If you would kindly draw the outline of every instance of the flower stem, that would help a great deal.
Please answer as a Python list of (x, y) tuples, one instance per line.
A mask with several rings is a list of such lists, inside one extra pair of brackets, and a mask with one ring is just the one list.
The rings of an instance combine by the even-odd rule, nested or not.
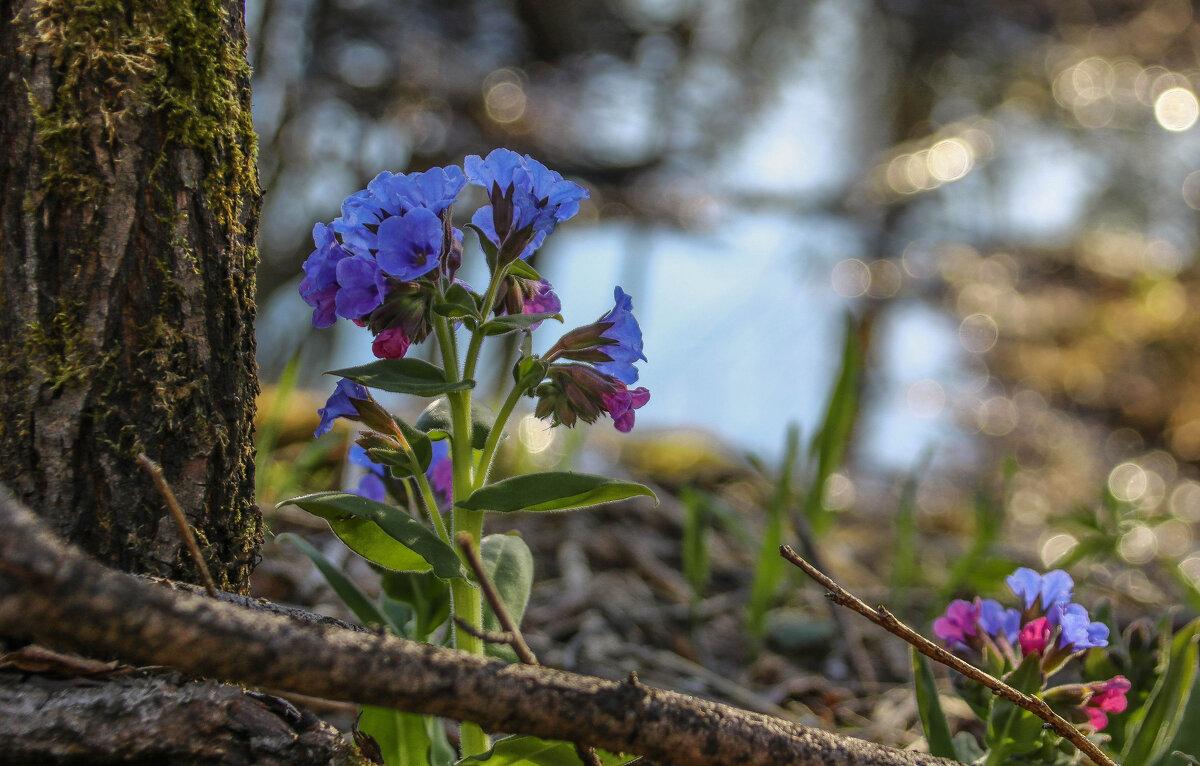
[(437, 504), (436, 498), (425, 474), (419, 471), (414, 473), (414, 477), (418, 486), (423, 501), (431, 521), (439, 537), (445, 542), (450, 543), (449, 534), (443, 520)]
[[(456, 500), (464, 499), (470, 494), (473, 482), (471, 403), (471, 391), (448, 392), (447, 397), (451, 411), (451, 464), (453, 479), (453, 495)], [(457, 578), (450, 580), (453, 615), (473, 628), (482, 628), (482, 601), (480, 591), (470, 582)], [(445, 318), (436, 316), (434, 323), (442, 353), (444, 370), (448, 382), (460, 381), (454, 333)], [(450, 538), (461, 532), (468, 533), (477, 547), (482, 531), (483, 511), (468, 511), (456, 507), (452, 509)], [(464, 721), (460, 727), (462, 757), (484, 753), (490, 746), (489, 736), (478, 725)], [(482, 655), (484, 646), (481, 639), (456, 625), (453, 634), (454, 648), (471, 654)], [(477, 355), (482, 334), (475, 332), (472, 337), (471, 347)], [(470, 364), (463, 372), (475, 366)]]
[[(507, 274), (508, 265), (498, 267), (489, 284), (482, 305), (482, 312), (483, 321), (486, 322), (494, 304), (501, 285)], [(482, 333), (476, 332), (472, 335), (464, 362), (464, 377), (469, 379), (473, 377), (476, 364), (484, 337)]]
[(498, 446), (507, 422), (524, 391), (528, 389), (531, 384), (523, 379), (515, 385), (502, 405), (485, 443), (479, 459), (473, 485), (474, 489), (480, 489), (487, 481)]

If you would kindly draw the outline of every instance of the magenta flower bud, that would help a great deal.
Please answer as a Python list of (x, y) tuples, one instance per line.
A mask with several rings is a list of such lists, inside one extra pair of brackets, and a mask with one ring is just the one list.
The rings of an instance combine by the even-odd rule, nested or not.
[(402, 327), (395, 327), (384, 330), (377, 335), (372, 344), (372, 350), (375, 356), (382, 359), (399, 359), (404, 357), (410, 345), (410, 341)]
[(1023, 626), (1018, 636), (1018, 640), (1023, 654), (1026, 655), (1043, 652), (1049, 644), (1052, 630), (1048, 620), (1044, 617), (1038, 617)]

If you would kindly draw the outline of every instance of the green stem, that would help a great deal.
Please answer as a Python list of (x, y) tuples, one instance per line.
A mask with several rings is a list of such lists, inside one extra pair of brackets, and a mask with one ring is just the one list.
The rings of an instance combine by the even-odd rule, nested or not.
[(415, 472), (414, 475), (423, 501), (431, 521), (439, 537), (448, 544), (452, 543), (438, 507), (436, 498), (425, 474), (421, 472)]
[[(472, 490), (473, 463), (471, 409), (471, 391), (448, 392), (447, 397), (451, 410), (451, 459), (454, 499), (466, 498)], [(480, 590), (468, 581), (456, 578), (450, 581), (453, 615), (474, 628), (482, 628), (482, 600)], [(463, 379), (459, 374), (455, 339), (449, 323), (442, 317), (435, 317), (434, 324), (442, 354), (447, 382), (456, 382)], [(477, 551), (482, 530), (483, 512), (454, 508), (451, 515), (450, 540), (460, 532), (468, 532)], [(482, 753), (490, 748), (490, 738), (477, 724), (465, 722), (460, 725), (461, 750), (464, 757)], [(474, 655), (483, 655), (483, 641), (456, 626), (452, 634), (455, 648)], [(472, 333), (471, 347), (477, 356), (481, 333)], [(474, 370), (471, 363), (467, 369)]]
[[(490, 282), (482, 304), (482, 312), (483, 320), (486, 321), (491, 311), (501, 284), (507, 275), (508, 265), (498, 268)], [(464, 363), (464, 378), (472, 380), (484, 335), (475, 331), (472, 335)]]
[(524, 391), (528, 389), (531, 384), (524, 379), (516, 383), (501, 407), (494, 424), (485, 443), (478, 462), (473, 485), (474, 489), (480, 489), (487, 481), (498, 446), (507, 422)]

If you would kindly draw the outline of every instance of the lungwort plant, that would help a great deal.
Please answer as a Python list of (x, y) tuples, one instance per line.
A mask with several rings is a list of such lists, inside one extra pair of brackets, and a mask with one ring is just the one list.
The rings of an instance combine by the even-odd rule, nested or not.
[[(361, 620), (415, 640), (430, 641), (453, 615), (452, 645), (465, 652), (505, 654), (505, 646), (485, 645), (480, 631), (497, 629), (494, 613), (483, 602), (478, 581), (453, 542), (465, 536), (479, 556), (507, 611), (518, 622), (529, 596), (533, 556), (519, 536), (481, 534), (486, 513), (562, 511), (653, 493), (642, 485), (600, 476), (566, 472), (533, 473), (489, 482), (505, 424), (523, 396), (535, 399), (534, 413), (554, 426), (592, 423), (606, 414), (620, 432), (628, 432), (650, 392), (635, 385), (643, 355), (641, 330), (632, 313), (632, 299), (617, 286), (613, 309), (593, 323), (564, 333), (543, 355), (533, 355), (529, 335), (547, 320), (561, 320), (559, 296), (526, 261), (558, 224), (575, 216), (587, 191), (527, 156), (498, 148), (486, 157), (468, 156), (463, 164), (399, 176), (384, 172), (344, 201), (340, 218), (314, 226), (315, 250), (305, 262), (300, 294), (313, 309), (313, 325), (326, 328), (343, 318), (369, 330), (377, 362), (332, 372), (340, 379), (320, 414), (317, 437), (329, 431), (340, 417), (363, 427), (349, 458), (367, 470), (355, 490), (304, 495), (287, 501), (326, 520), (339, 539), (382, 571), (381, 600), (372, 600), (311, 547), (294, 537)], [(374, 738), (388, 764), (447, 764), (455, 761), (439, 721), (380, 709), (367, 709), (359, 726)], [(573, 747), (525, 737), (492, 744), (479, 726), (460, 726), (463, 763), (579, 763)], [(513, 385), (496, 414), (472, 400), (481, 348), (487, 339), (515, 333), (527, 336), (512, 372)], [(481, 292), (456, 277), (464, 258), (464, 233), (454, 226), (453, 205), (468, 183), (485, 188), (489, 204), (475, 211), (466, 227), (474, 232), (488, 268), (489, 282)], [(397, 418), (374, 399), (371, 389), (429, 398), (431, 402), (413, 423)], [(410, 348), (431, 339), (438, 347), (441, 366), (405, 356)]]
[[(1198, 620), (1173, 633), (1169, 617), (1160, 624), (1156, 642), (1147, 627), (1138, 622), (1122, 635), (1111, 629), (1108, 620), (1093, 620), (1085, 607), (1073, 601), (1073, 579), (1061, 569), (1042, 574), (1022, 567), (1006, 578), (1018, 605), (1009, 608), (994, 599), (955, 600), (933, 624), (934, 632), (950, 651), (1022, 693), (1039, 699), (1124, 766), (1166, 766), (1187, 763), (1182, 756), (1196, 746), (1200, 717), (1192, 692), (1196, 684)], [(965, 762), (995, 766), (1003, 764), (1078, 764), (1080, 755), (1038, 716), (964, 677), (955, 677), (955, 688), (984, 723), (982, 743), (966, 730), (952, 738), (938, 700), (931, 671), (923, 656), (914, 652), (917, 697), (931, 753)], [(1108, 608), (1101, 608), (1096, 615), (1107, 616)]]

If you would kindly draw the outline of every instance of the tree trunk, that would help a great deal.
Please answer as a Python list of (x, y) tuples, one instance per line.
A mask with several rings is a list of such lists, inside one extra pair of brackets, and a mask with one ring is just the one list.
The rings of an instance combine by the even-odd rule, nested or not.
[(160, 463), (193, 528), (214, 578), (223, 589), (244, 592), (261, 543), (261, 518), (253, 499), (252, 416), (257, 386), (253, 329), (257, 226), (259, 205), (242, 3), (230, 0), (0, 0), (0, 236), (0, 479), (46, 518), (57, 533), (115, 568), (198, 582), (196, 571), (152, 481), (134, 462), (140, 451)]

